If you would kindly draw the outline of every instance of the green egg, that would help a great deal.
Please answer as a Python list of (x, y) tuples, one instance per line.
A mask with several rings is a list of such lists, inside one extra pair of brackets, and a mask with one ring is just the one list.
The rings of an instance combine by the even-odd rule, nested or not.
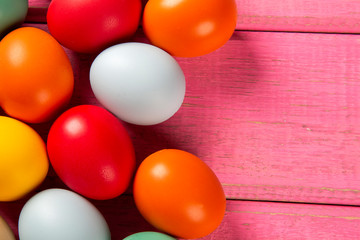
[(28, 0), (0, 0), (0, 39), (6, 35), (9, 31), (23, 23), (27, 14), (28, 8)]
[(124, 240), (176, 240), (176, 239), (167, 235), (160, 233), (156, 232), (152, 232), (148, 231), (149, 232), (141, 232), (133, 234), (123, 239)]

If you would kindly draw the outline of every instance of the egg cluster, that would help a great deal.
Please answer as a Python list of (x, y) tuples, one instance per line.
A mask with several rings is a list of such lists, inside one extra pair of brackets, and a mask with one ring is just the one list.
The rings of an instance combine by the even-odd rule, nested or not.
[[(34, 27), (18, 27), (25, 21), (28, 5), (27, 0), (0, 0), (0, 106), (8, 116), (0, 116), (0, 201), (14, 201), (24, 197), (39, 186), (46, 177), (50, 163), (56, 173), (69, 189), (47, 189), (31, 197), (22, 209), (19, 220), (19, 240), (107, 240), (112, 238), (104, 216), (85, 198), (100, 200), (112, 199), (122, 195), (134, 178), (133, 191), (135, 203), (142, 216), (158, 230), (179, 238), (198, 238), (208, 235), (219, 226), (225, 213), (226, 201), (223, 189), (215, 174), (201, 159), (185, 151), (174, 149), (164, 149), (150, 155), (136, 168), (135, 151), (131, 139), (121, 121), (137, 125), (152, 125), (161, 123), (172, 117), (182, 105), (186, 90), (185, 75), (174, 57), (195, 57), (215, 51), (228, 41), (236, 27), (236, 0), (149, 0), (143, 9), (141, 0), (52, 0), (47, 13), (47, 21), (50, 33)], [(68, 57), (63, 47), (79, 53), (97, 55), (90, 68), (89, 77), (91, 88), (102, 107), (91, 105), (81, 105), (66, 109), (74, 90), (74, 73)], [(128, 236), (123, 240), (174, 240), (171, 236), (155, 232), (142, 232)], [(27, 123), (38, 123), (52, 122), (46, 143)], [(149, 43), (132, 42), (132, 38), (141, 24)]]

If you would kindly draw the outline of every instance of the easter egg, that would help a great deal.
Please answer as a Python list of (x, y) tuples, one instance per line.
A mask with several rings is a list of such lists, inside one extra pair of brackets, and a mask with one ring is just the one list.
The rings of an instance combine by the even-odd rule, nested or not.
[(44, 122), (50, 119), (62, 109), (67, 104), (71, 97), (74, 83), (72, 67), (68, 58), (65, 52), (58, 42), (49, 34), (43, 30), (32, 27), (23, 27), (13, 31), (3, 38), (0, 44), (0, 105), (8, 115), (30, 123), (37, 123)]
[(176, 240), (176, 239), (165, 234), (157, 232), (152, 232), (149, 231), (145, 232), (141, 232), (133, 234), (123, 239), (124, 240)]
[(140, 165), (135, 176), (133, 193), (135, 202), (139, 211), (146, 220), (155, 227), (162, 231), (181, 238), (200, 238), (209, 234), (219, 226), (225, 213), (226, 203), (226, 199), (221, 185), (218, 179), (214, 173), (203, 161), (193, 154), (181, 150), (173, 149), (165, 149), (154, 153), (147, 157)]
[(9, 226), (4, 219), (0, 216), (0, 239), (3, 240), (14, 240), (16, 239), (12, 231)]
[(20, 240), (95, 240), (111, 240), (110, 231), (106, 221), (100, 211), (87, 200), (76, 193), (67, 190), (59, 189), (47, 189), (33, 196), (23, 207), (20, 214), (18, 225), (19, 236)]
[(90, 71), (90, 79), (91, 87), (96, 97), (102, 105), (118, 117), (123, 120), (130, 123), (140, 125), (152, 125), (160, 123), (172, 117), (178, 110), (182, 104), (185, 93), (185, 77), (181, 68), (173, 57), (164, 51), (154, 46), (143, 43), (123, 43), (111, 47), (100, 53), (92, 63)]
[(0, 0), (0, 39), (4, 36), (5, 36), (7, 32), (23, 23), (27, 14), (28, 8), (28, 1), (26, 0)]
[(47, 21), (51, 34), (64, 46), (70, 49), (78, 52), (87, 53), (97, 52), (117, 43), (129, 40), (133, 36), (137, 29), (139, 24), (142, 9), (140, 0), (57, 0), (52, 0), (49, 6), (47, 14)]
[(219, 48), (227, 42), (235, 30), (237, 18), (236, 1), (231, 0), (149, 0), (145, 7), (143, 15), (143, 28), (146, 35), (151, 43), (165, 50), (174, 56), (183, 57), (194, 57), (207, 54)]
[(48, 160), (45, 143), (37, 133), (30, 127), (24, 123), (8, 117), (0, 116), (0, 201), (12, 201), (17, 200), (36, 188), (46, 177), (49, 165)]
[(118, 119), (110, 113), (101, 107), (89, 105), (81, 105), (72, 108), (63, 113), (54, 123), (51, 127), (49, 132), (47, 144), (48, 153), (50, 161), (55, 171), (65, 184), (74, 191), (89, 198), (101, 200), (117, 197), (125, 191), (129, 184), (135, 168), (135, 158), (134, 149), (130, 138), (126, 130)]

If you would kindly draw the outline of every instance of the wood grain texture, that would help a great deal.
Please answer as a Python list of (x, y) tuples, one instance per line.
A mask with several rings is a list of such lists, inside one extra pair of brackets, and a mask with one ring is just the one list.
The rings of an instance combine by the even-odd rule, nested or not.
[[(281, 31), (312, 32), (360, 33), (360, 2), (357, 0), (305, 0), (284, 0), (280, 1), (276, 0), (236, 0), (238, 8), (237, 30)], [(35, 22), (46, 22), (45, 13), (44, 9), (37, 10), (33, 8), (46, 8), (49, 4), (51, 0), (29, 0), (30, 10), (28, 20)], [(143, 5), (148, 1), (143, 0)]]
[[(320, 205), (277, 203), (240, 201), (228, 200), (226, 213), (221, 225), (212, 233), (200, 240), (312, 240), (316, 239), (337, 240), (352, 240), (360, 238), (360, 232), (357, 230), (360, 225), (360, 208), (356, 207), (324, 206)], [(111, 231), (113, 240), (120, 240), (131, 234), (142, 231), (157, 231), (153, 227), (146, 222), (139, 213), (131, 196), (125, 195), (115, 199), (106, 201), (91, 201), (104, 216), (108, 223)], [(14, 232), (17, 236), (17, 220), (25, 200), (19, 202), (5, 203), (0, 203), (0, 215), (4, 216)]]
[[(360, 36), (352, 35), (339, 35), (253, 32), (236, 32), (230, 41), (222, 48), (215, 52), (205, 56), (196, 58), (176, 58), (186, 74), (187, 88), (185, 100), (177, 114), (166, 122), (153, 126), (136, 126), (124, 123), (134, 141), (138, 164), (150, 154), (164, 148), (176, 148), (185, 150), (196, 154), (212, 168), (219, 178), (229, 199), (246, 199), (360, 205), (360, 164), (358, 160), (360, 153), (360, 114), (360, 58)], [(67, 50), (75, 72), (75, 91), (69, 107), (81, 104), (90, 104), (99, 105), (91, 90), (89, 82), (89, 68), (96, 55), (80, 55)], [(51, 122), (33, 126), (45, 139)], [(140, 31), (134, 41), (147, 41)], [(37, 26), (46, 29), (44, 25)]]
[(52, 0), (28, 0), (29, 9), (30, 8), (47, 8), (49, 5), (51, 1)]
[(269, 1), (263, 0), (237, 0), (239, 17), (238, 15), (237, 29), (246, 30), (286, 31), (311, 32), (326, 32), (349, 33), (360, 33), (360, 2), (356, 0), (319, 0), (284, 0), (280, 1), (274, 0)]
[(45, 23), (46, 21), (46, 19), (47, 9), (51, 1), (52, 0), (28, 0), (28, 3), (29, 7), (26, 19), (26, 22)]

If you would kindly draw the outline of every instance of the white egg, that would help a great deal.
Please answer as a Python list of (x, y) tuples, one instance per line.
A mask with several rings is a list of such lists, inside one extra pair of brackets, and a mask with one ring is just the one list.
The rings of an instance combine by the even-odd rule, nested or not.
[(100, 53), (91, 65), (90, 74), (90, 81), (93, 92), (100, 103), (119, 118), (127, 122), (139, 125), (152, 125), (160, 123), (172, 117), (178, 110), (181, 106), (185, 95), (185, 77), (181, 68), (175, 59), (165, 51), (159, 48), (148, 44), (131, 42), (133, 43), (124, 43), (112, 46)]
[(20, 214), (18, 226), (20, 240), (105, 240), (111, 240), (109, 228), (102, 214), (88, 200), (73, 192), (61, 189), (49, 189), (41, 192), (32, 197), (24, 206)]

